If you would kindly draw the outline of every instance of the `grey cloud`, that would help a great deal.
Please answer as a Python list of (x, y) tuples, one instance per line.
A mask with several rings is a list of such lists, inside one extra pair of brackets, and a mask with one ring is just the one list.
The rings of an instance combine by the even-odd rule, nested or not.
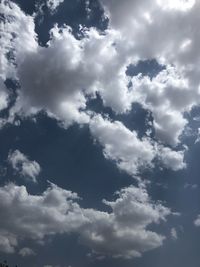
[(14, 170), (18, 172), (21, 176), (28, 180), (33, 182), (37, 182), (37, 178), (41, 170), (40, 165), (35, 161), (33, 161), (29, 160), (27, 156), (22, 153), (18, 150), (16, 150), (14, 151), (9, 153), (8, 158), (8, 162), (10, 163)]
[(20, 248), (19, 255), (21, 255), (23, 257), (32, 256), (36, 255), (34, 251), (30, 248), (26, 247), (25, 247), (21, 249)]

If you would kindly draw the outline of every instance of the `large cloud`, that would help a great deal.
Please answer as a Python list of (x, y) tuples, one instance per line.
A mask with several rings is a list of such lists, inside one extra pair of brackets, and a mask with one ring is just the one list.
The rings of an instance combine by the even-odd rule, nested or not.
[(30, 195), (24, 186), (18, 186), (11, 183), (0, 188), (0, 211), (3, 216), (0, 222), (0, 250), (6, 252), (13, 252), (20, 242), (28, 237), (36, 241), (43, 241), (45, 236), (60, 233), (71, 233), (75, 232), (79, 234), (81, 242), (89, 247), (97, 253), (110, 256), (130, 258), (141, 255), (145, 251), (161, 246), (164, 238), (165, 237), (154, 232), (146, 229), (151, 223), (158, 223), (171, 213), (169, 209), (165, 207), (160, 203), (156, 203), (151, 201), (145, 188), (131, 186), (120, 191), (117, 199), (111, 202), (105, 201), (103, 202), (112, 209), (111, 213), (98, 211), (99, 210), (81, 208), (77, 201), (77, 194), (68, 191), (51, 184), (49, 188), (40, 195)]
[(199, 18), (200, 2), (195, 0), (187, 1), (182, 0), (170, 1), (126, 1), (122, 3), (121, 1), (107, 1), (101, 0), (104, 7), (110, 20), (110, 28), (117, 30), (121, 33), (122, 41), (125, 45), (123, 47), (120, 41), (117, 45), (118, 51), (127, 57), (131, 57), (136, 64), (138, 58), (142, 60), (155, 58), (159, 62), (168, 66), (167, 70), (151, 81), (147, 77), (141, 78), (134, 78), (132, 82), (133, 101), (138, 101), (153, 112), (155, 128), (159, 139), (172, 145), (176, 145), (179, 141), (178, 138), (187, 122), (183, 116), (184, 111), (189, 111), (192, 106), (199, 104), (199, 64), (200, 58), (198, 54), (198, 50), (200, 39), (198, 28), (199, 22)]
[[(66, 26), (60, 29), (56, 25), (51, 31), (51, 38), (46, 47), (41, 47), (37, 42), (37, 38), (34, 29), (34, 25), (33, 18), (25, 15), (18, 6), (12, 3), (3, 2), (3, 10), (7, 19), (5, 30), (6, 35), (5, 42), (6, 52), (10, 51), (11, 47), (14, 52), (15, 61), (17, 68), (12, 69), (17, 73), (14, 77), (18, 78), (21, 87), (16, 105), (10, 113), (18, 113), (21, 109), (25, 114), (35, 112), (41, 109), (45, 109), (50, 114), (64, 121), (66, 125), (70, 124), (74, 121), (81, 123), (88, 122), (88, 115), (82, 111), (86, 108), (87, 94), (93, 95), (98, 91), (101, 95), (105, 105), (110, 105), (116, 112), (124, 112), (131, 107), (127, 86), (128, 79), (125, 73), (126, 68), (126, 64), (123, 64), (123, 59), (116, 52), (114, 43), (118, 35), (116, 31), (111, 30), (103, 35), (93, 28), (87, 30), (82, 28), (84, 38), (78, 40), (73, 35), (70, 28)], [(22, 24), (26, 24), (26, 28), (22, 31)], [(12, 22), (8, 19), (12, 12)], [(113, 99), (113, 93), (117, 96)], [(113, 76), (116, 79), (109, 79)], [(15, 38), (11, 38), (14, 33)]]
[[(17, 114), (29, 115), (44, 109), (49, 115), (61, 120), (66, 127), (74, 122), (90, 124), (90, 128), (95, 138), (99, 139), (105, 149), (104, 150), (106, 156), (116, 161), (119, 167), (131, 173), (137, 173), (138, 168), (145, 166), (153, 166), (152, 161), (156, 158), (161, 159), (166, 167), (176, 170), (183, 168), (183, 152), (173, 151), (169, 148), (164, 149), (163, 145), (157, 145), (148, 138), (138, 139), (136, 132), (131, 132), (118, 122), (110, 124), (100, 120), (97, 128), (90, 112), (86, 111), (88, 96), (94, 97), (98, 91), (103, 101), (104, 105), (109, 106), (117, 113), (129, 112), (133, 102), (139, 102), (145, 108), (151, 110), (154, 120), (153, 124), (155, 128), (157, 139), (173, 146), (178, 145), (180, 135), (187, 122), (183, 115), (185, 111), (189, 111), (193, 105), (198, 103), (198, 92), (197, 87), (191, 85), (191, 71), (188, 75), (188, 67), (193, 68), (193, 60), (188, 66), (183, 64), (181, 55), (185, 56), (190, 46), (188, 42), (184, 43), (181, 54), (175, 50), (168, 55), (166, 49), (169, 49), (168, 42), (174, 42), (172, 47), (174, 47), (178, 37), (173, 37), (174, 31), (170, 28), (168, 35), (163, 37), (166, 42), (165, 47), (162, 39), (158, 44), (152, 40), (151, 47), (147, 43), (153, 38), (155, 30), (160, 38), (163, 34), (157, 21), (159, 17), (163, 26), (164, 19), (171, 21), (187, 19), (195, 12), (192, 7), (185, 10), (177, 10), (180, 6), (170, 9), (154, 1), (152, 1), (147, 13), (147, 1), (127, 1), (122, 6), (120, 0), (113, 5), (112, 1), (102, 1), (110, 19), (110, 28), (101, 34), (94, 28), (82, 29), (82, 37), (78, 39), (74, 37), (70, 28), (66, 25), (61, 28), (55, 25), (51, 32), (51, 37), (46, 47), (41, 47), (38, 43), (34, 28), (34, 22), (33, 17), (25, 15), (15, 3), (3, 1), (3, 10), (5, 14), (5, 24), (4, 55), (12, 49), (16, 65), (5, 58), (4, 70), (9, 70), (20, 83), (17, 100), (14, 107), (10, 111), (11, 118)], [(141, 75), (131, 78), (126, 75), (127, 66), (132, 62), (136, 64), (139, 59), (147, 59), (154, 57), (160, 62), (167, 64), (166, 69), (162, 71), (152, 79)], [(124, 141), (111, 138), (112, 134), (119, 137), (123, 135)], [(118, 17), (120, 10), (126, 11), (127, 15)], [(108, 132), (107, 136), (102, 133), (102, 129)], [(4, 78), (10, 75), (4, 71)], [(23, 24), (27, 26), (22, 32)]]
[[(118, 113), (130, 110), (132, 102), (139, 102), (146, 108), (152, 111), (157, 138), (166, 143), (176, 146), (183, 129), (187, 122), (183, 115), (185, 111), (189, 111), (192, 106), (199, 104), (199, 67), (199, 59), (197, 51), (199, 46), (198, 23), (199, 3), (194, 1), (186, 2), (182, 0), (176, 0), (175, 4), (170, 1), (126, 1), (125, 3), (101, 0), (110, 20), (109, 29), (100, 35), (95, 29), (82, 30), (84, 38), (77, 40), (67, 26), (59, 30), (56, 26), (51, 30), (51, 39), (46, 47), (39, 47), (34, 30), (33, 18), (27, 16), (14, 4), (3, 4), (4, 12), (7, 18), (5, 43), (7, 48), (11, 44), (15, 51), (17, 67), (17, 72), (21, 87), (17, 104), (13, 112), (17, 112), (20, 108), (26, 112), (32, 112), (41, 109), (46, 109), (48, 113), (64, 121), (67, 125), (75, 121), (81, 123), (88, 122), (88, 115), (83, 111), (86, 107), (87, 95), (98, 92), (101, 96), (105, 105), (109, 106)], [(126, 66), (132, 62), (136, 64), (139, 60), (155, 58), (159, 62), (167, 65), (167, 70), (165, 70), (152, 80), (147, 77), (137, 77), (132, 79), (132, 88), (127, 88), (130, 80), (126, 75)], [(10, 13), (14, 14), (12, 21), (8, 20)], [(27, 24), (25, 30), (21, 31), (23, 24)], [(16, 33), (15, 38), (11, 38), (11, 33)]]

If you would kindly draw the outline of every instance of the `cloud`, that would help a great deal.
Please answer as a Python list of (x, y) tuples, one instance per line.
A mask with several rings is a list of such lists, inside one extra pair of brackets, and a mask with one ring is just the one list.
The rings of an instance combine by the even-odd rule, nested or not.
[(183, 114), (185, 111), (189, 111), (191, 107), (195, 102), (198, 96), (188, 88), (187, 82), (181, 77), (179, 77), (177, 71), (172, 67), (168, 67), (167, 69), (160, 72), (157, 76), (152, 79), (148, 77), (143, 77), (140, 75), (133, 77), (132, 81), (133, 87), (133, 100), (142, 104), (144, 108), (151, 110), (153, 115), (154, 119), (153, 123), (156, 131), (157, 138), (175, 147), (178, 142), (179, 144), (179, 138), (187, 122)]
[(11, 234), (6, 231), (4, 231), (4, 230), (0, 228), (0, 251), (6, 253), (14, 253), (15, 249), (14, 249), (17, 244), (17, 240), (16, 236), (11, 233)]
[[(113, 5), (112, 1), (105, 1), (101, 0), (110, 20), (109, 28), (102, 35), (95, 28), (86, 29), (82, 28), (82, 39), (76, 39), (68, 26), (59, 27), (55, 26), (51, 31), (51, 38), (46, 47), (42, 47), (38, 44), (35, 32), (33, 18), (24, 14), (16, 5), (11, 2), (10, 6), (4, 4), (6, 19), (12, 13), (16, 14), (11, 22), (7, 19), (6, 28), (8, 28), (5, 43), (7, 48), (10, 43), (15, 53), (17, 67), (15, 70), (21, 86), (17, 103), (11, 114), (15, 114), (22, 110), (26, 113), (33, 113), (44, 108), (50, 115), (62, 120), (67, 126), (74, 122), (83, 123), (89, 123), (89, 114), (85, 111), (88, 95), (94, 96), (97, 91), (102, 98), (105, 106), (109, 106), (117, 113), (122, 113), (130, 111), (133, 102), (138, 102), (151, 111), (154, 119), (154, 125), (156, 132), (156, 137), (163, 142), (175, 146), (179, 143), (179, 138), (187, 122), (183, 113), (190, 110), (192, 106), (197, 105), (199, 96), (198, 85), (198, 71), (196, 67), (199, 59), (193, 55), (198, 43), (198, 38), (189, 31), (191, 24), (197, 17), (196, 9), (200, 6), (196, 3), (188, 7), (183, 11), (181, 7), (186, 4), (176, 5), (176, 8), (170, 8), (165, 4), (160, 4), (156, 1), (152, 1), (147, 5), (148, 1), (127, 1), (123, 5), (118, 1)], [(138, 60), (153, 59), (166, 65), (166, 69), (162, 71), (152, 79), (141, 75), (131, 78), (126, 75), (127, 66), (131, 63), (137, 64)], [(181, 21), (185, 27), (177, 29)], [(25, 30), (21, 32), (22, 24), (26, 24)], [(169, 21), (169, 30), (163, 30), (166, 26)], [(16, 37), (12, 40), (11, 33), (16, 33)], [(117, 16), (123, 11), (127, 16)], [(131, 34), (126, 31), (132, 27)], [(155, 33), (159, 40), (155, 42)], [(127, 88), (132, 80), (132, 87)]]
[(36, 255), (34, 251), (31, 249), (27, 247), (23, 247), (25, 248), (20, 249), (19, 254), (20, 255), (23, 257), (31, 256)]
[(117, 121), (112, 122), (107, 119), (103, 119), (103, 116), (97, 115), (91, 120), (90, 125), (90, 129), (92, 134), (102, 145), (104, 149), (104, 153), (105, 157), (114, 160), (117, 164), (119, 168), (123, 169), (132, 174), (136, 174), (139, 167), (143, 167), (152, 165), (152, 161), (155, 156), (155, 152), (153, 146), (147, 138), (145, 138), (142, 140), (139, 139), (135, 131), (131, 131), (122, 124), (121, 122)]
[(130, 175), (138, 174), (141, 168), (153, 167), (154, 165), (153, 159), (158, 159), (162, 165), (166, 167), (175, 171), (185, 168), (187, 166), (184, 162), (184, 151), (174, 151), (169, 148), (153, 142), (150, 138), (145, 137), (140, 139), (135, 131), (131, 131), (127, 128), (119, 121), (110, 121), (109, 119), (105, 119), (100, 115), (96, 115), (91, 119), (90, 124), (90, 129), (92, 134), (94, 138), (98, 140), (103, 147), (105, 157), (112, 160), (116, 162), (117, 166), (121, 169), (127, 171)]
[[(157, 138), (166, 143), (176, 146), (179, 141), (179, 137), (188, 121), (184, 117), (184, 111), (189, 111), (191, 107), (199, 104), (199, 68), (198, 68), (200, 57), (198, 56), (199, 38), (197, 26), (199, 23), (199, 14), (200, 5), (198, 1), (186, 1), (182, 0), (172, 1), (127, 1), (123, 4), (119, 1), (110, 1), (100, 0), (110, 21), (109, 27), (118, 31), (123, 36), (122, 40), (116, 43), (116, 49), (126, 57), (132, 57), (133, 63), (137, 64), (138, 60), (156, 59), (158, 62), (167, 66), (167, 70), (165, 70), (152, 80), (147, 77), (139, 77), (133, 78), (133, 84), (132, 89), (133, 97), (133, 101), (138, 101), (145, 107), (151, 110), (153, 115)], [(121, 41), (127, 45), (122, 47)]]
[(47, 0), (46, 2), (47, 6), (52, 13), (54, 13), (56, 11), (60, 4), (64, 2), (64, 0)]
[(200, 215), (198, 215), (196, 219), (194, 220), (194, 224), (197, 228), (198, 227), (200, 226)]
[(144, 252), (153, 249), (162, 245), (164, 238), (165, 237), (145, 228), (152, 223), (157, 223), (161, 220), (165, 220), (165, 217), (170, 214), (170, 210), (159, 204), (154, 204), (150, 199), (145, 189), (131, 186), (120, 191), (119, 196), (114, 202), (104, 201), (105, 204), (111, 207), (113, 211), (109, 216), (106, 214), (101, 214), (101, 216), (95, 218), (92, 210), (89, 211), (90, 216), (94, 216), (94, 222), (88, 229), (86, 228), (81, 237), (83, 241), (97, 252), (106, 255), (117, 257), (129, 258), (138, 257)]
[(175, 228), (172, 228), (171, 231), (171, 237), (173, 240), (177, 240), (178, 238), (177, 232)]
[[(113, 5), (112, 1), (101, 1), (110, 19), (109, 29), (105, 30), (103, 34), (99, 32), (94, 28), (79, 28), (82, 33), (81, 38), (75, 38), (70, 27), (65, 25), (59, 28), (56, 24), (50, 31), (50, 39), (45, 48), (38, 44), (36, 34), (34, 30), (34, 18), (24, 14), (16, 4), (3, 1), (3, 10), (5, 14), (5, 25), (4, 54), (11, 50), (14, 54), (14, 64), (6, 59), (4, 69), (9, 70), (19, 82), (20, 86), (16, 102), (10, 111), (10, 122), (17, 115), (28, 116), (36, 113), (41, 110), (45, 110), (49, 116), (57, 118), (66, 127), (76, 122), (81, 124), (89, 123), (94, 137), (99, 140), (103, 147), (105, 156), (115, 161), (120, 168), (132, 173), (136, 174), (139, 168), (153, 166), (153, 160), (156, 158), (163, 162), (164, 166), (176, 171), (185, 167), (183, 151), (178, 151), (163, 147), (167, 144), (176, 147), (180, 141), (179, 137), (187, 123), (184, 113), (198, 103), (199, 93), (197, 86), (192, 85), (194, 72), (188, 70), (188, 62), (192, 68), (194, 61), (181, 62), (191, 48), (189, 41), (182, 44), (181, 52), (173, 47), (181, 46), (177, 38), (182, 39), (182, 31), (164, 31), (156, 22), (159, 18), (163, 27), (164, 22), (170, 20), (170, 23), (185, 19), (189, 19), (191, 15), (197, 16), (192, 5), (184, 11), (179, 10), (179, 5), (172, 9), (153, 1), (147, 6), (147, 1), (127, 1), (123, 6), (119, 0)], [(87, 110), (88, 97), (95, 97), (97, 92), (100, 95), (105, 106), (109, 106), (117, 113), (130, 112), (132, 103), (138, 102), (146, 109), (151, 111), (159, 149), (155, 149), (155, 142), (145, 137), (139, 140), (135, 131), (131, 132), (118, 122), (110, 123), (99, 119), (100, 126), (95, 125), (95, 119), (91, 117), (91, 112)], [(160, 63), (165, 64), (166, 68), (153, 78), (140, 74), (131, 78), (125, 74), (130, 62), (136, 65), (139, 60), (154, 58)], [(118, 138), (121, 134), (125, 139), (119, 142), (112, 136), (113, 132)], [(154, 42), (155, 32), (162, 37), (160, 42)], [(125, 12), (126, 16), (117, 16), (121, 11)], [(106, 137), (102, 132), (103, 128), (108, 132)], [(4, 77), (10, 76), (5, 70)], [(131, 34), (126, 31), (132, 27)], [(163, 32), (168, 32), (167, 36), (163, 36)], [(27, 26), (22, 32), (23, 24)], [(165, 49), (173, 49), (169, 53)], [(185, 32), (189, 34), (188, 27)], [(12, 15), (12, 20), (8, 18)]]
[(162, 163), (165, 167), (173, 170), (176, 171), (186, 168), (187, 165), (186, 164), (184, 161), (184, 152), (186, 151), (174, 151), (172, 150), (168, 147), (159, 146), (158, 149), (159, 150), (158, 155), (158, 159), (160, 159)]
[[(110, 106), (117, 112), (124, 112), (131, 108), (131, 103), (129, 99), (129, 94), (127, 86), (129, 79), (126, 75), (126, 65), (116, 51), (115, 44), (115, 39), (119, 38), (116, 31), (110, 30), (104, 34), (99, 33), (96, 29), (92, 28), (88, 29), (82, 28), (83, 39), (76, 39), (72, 33), (71, 29), (65, 25), (59, 29), (56, 25), (51, 30), (51, 38), (46, 47), (42, 47), (38, 44), (36, 35), (34, 31), (34, 18), (26, 15), (13, 2), (9, 5), (3, 2), (3, 6), (6, 19), (12, 14), (12, 21), (6, 20), (5, 25), (6, 30), (5, 47), (12, 47), (5, 52), (12, 50), (14, 54), (14, 60), (15, 64), (12, 69), (16, 76), (12, 76), (19, 80), (20, 88), (16, 105), (10, 112), (13, 116), (21, 110), (27, 115), (42, 109), (46, 110), (50, 116), (52, 115), (63, 121), (68, 125), (74, 122), (83, 123), (88, 122), (88, 116), (84, 111), (86, 104), (88, 95), (94, 96), (97, 91), (101, 96), (105, 105)], [(25, 30), (21, 30), (23, 24), (26, 24)], [(14, 33), (16, 38), (11, 38)], [(113, 94), (115, 94), (116, 98), (112, 98)], [(116, 77), (111, 80), (110, 77)]]
[(4, 252), (13, 252), (18, 245), (19, 240), (24, 240), (28, 237), (36, 241), (43, 241), (45, 236), (66, 233), (78, 233), (80, 237), (80, 241), (97, 253), (109, 256), (130, 258), (141, 255), (145, 251), (161, 246), (165, 237), (153, 231), (147, 230), (148, 226), (153, 223), (158, 223), (166, 218), (171, 213), (169, 209), (165, 207), (160, 203), (153, 202), (149, 197), (145, 188), (131, 186), (120, 191), (116, 200), (111, 202), (104, 200), (104, 203), (112, 209), (111, 213), (90, 209), (81, 208), (77, 201), (78, 197), (76, 194), (51, 184), (49, 188), (40, 195), (29, 195), (25, 186), (18, 186), (11, 183), (0, 188), (0, 211), (3, 216), (0, 222), (0, 235), (5, 237), (0, 239), (2, 244), (0, 247)]
[(8, 161), (16, 172), (18, 173), (23, 177), (28, 180), (33, 182), (37, 182), (37, 178), (41, 170), (40, 166), (36, 161), (32, 161), (28, 159), (29, 158), (18, 150), (16, 150), (14, 151), (9, 153), (8, 157)]

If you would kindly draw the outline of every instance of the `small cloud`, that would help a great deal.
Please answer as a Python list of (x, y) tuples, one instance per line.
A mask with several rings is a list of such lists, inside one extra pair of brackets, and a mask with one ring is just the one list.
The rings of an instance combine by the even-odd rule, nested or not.
[(198, 185), (196, 184), (185, 183), (184, 185), (184, 189), (189, 189), (194, 190), (198, 188)]
[(194, 221), (194, 225), (198, 227), (200, 226), (200, 213)]
[(178, 238), (177, 232), (175, 228), (172, 228), (171, 231), (171, 237), (173, 240), (177, 240)]
[(32, 161), (28, 159), (28, 157), (18, 150), (13, 151), (15, 152), (10, 152), (8, 156), (8, 161), (14, 170), (26, 179), (35, 183), (37, 182), (37, 177), (39, 174), (41, 170), (41, 168), (39, 164), (35, 161)]
[(20, 254), (22, 257), (33, 256), (37, 254), (31, 249), (27, 247), (22, 248), (19, 252), (19, 256)]

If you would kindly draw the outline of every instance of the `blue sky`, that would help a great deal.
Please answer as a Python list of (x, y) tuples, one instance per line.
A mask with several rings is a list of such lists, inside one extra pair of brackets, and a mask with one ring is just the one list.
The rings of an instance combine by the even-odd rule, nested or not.
[(7, 260), (10, 266), (51, 267), (127, 267), (131, 266), (140, 267), (199, 266), (200, 196), (199, 184), (200, 126), (199, 55), (198, 50), (200, 37), (198, 32), (200, 3), (194, 0), (159, 1), (65, 0), (16, 0), (10, 1), (2, 0), (1, 5), (1, 23), (0, 114), (0, 261)]

